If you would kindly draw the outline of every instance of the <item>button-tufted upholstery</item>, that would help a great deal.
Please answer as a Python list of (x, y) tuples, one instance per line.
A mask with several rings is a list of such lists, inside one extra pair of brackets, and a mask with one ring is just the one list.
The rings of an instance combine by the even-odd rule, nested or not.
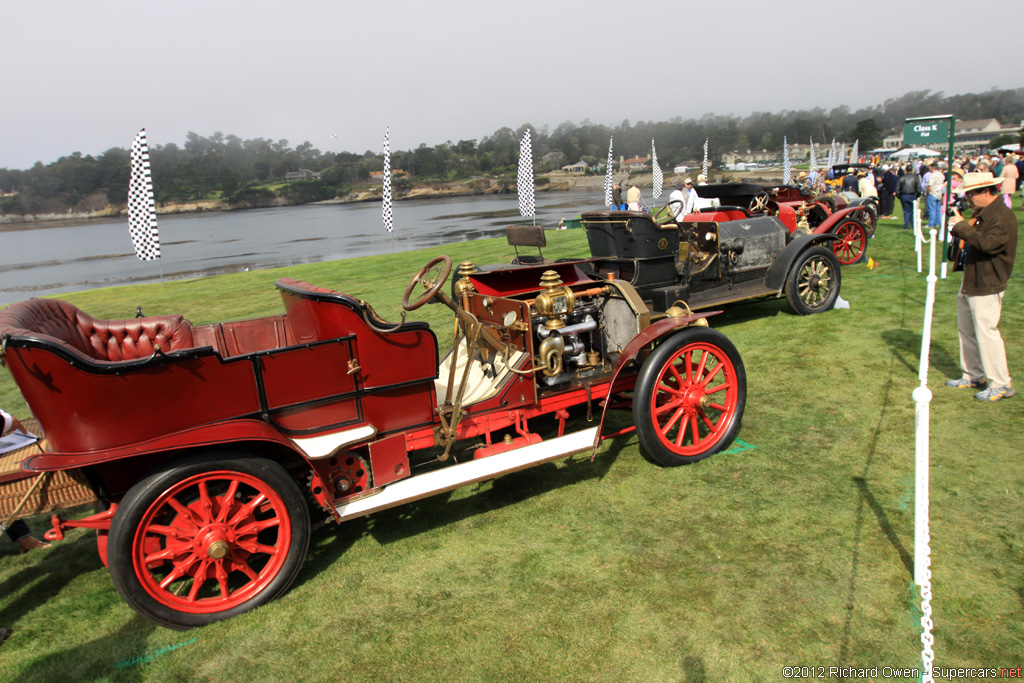
[(181, 316), (156, 316), (119, 320), (105, 320), (93, 318), (70, 303), (57, 300), (36, 298), (10, 305), (0, 313), (0, 337), (9, 335), (44, 339), (49, 338), (96, 360), (113, 362), (148, 357), (159, 347), (164, 353), (193, 347), (192, 324)]

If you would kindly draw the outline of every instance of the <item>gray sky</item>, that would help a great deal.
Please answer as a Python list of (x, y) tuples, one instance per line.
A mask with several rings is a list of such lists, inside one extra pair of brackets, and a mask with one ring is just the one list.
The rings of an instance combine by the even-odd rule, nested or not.
[(150, 144), (183, 143), (187, 132), (288, 140), (292, 147), (306, 140), (324, 152), (381, 150), (385, 125), (390, 125), (392, 150), (482, 137), (502, 126), (556, 126), (565, 121), (606, 124), (730, 114), (849, 105), (853, 110), (924, 88), (954, 94), (1024, 86), (1020, 42), (1008, 36), (1024, 27), (1024, 0), (992, 0), (974, 5), (958, 0), (844, 2), (736, 0), (698, 2), (575, 0), (496, 2), (456, 0), (355, 2), (351, 0), (164, 1), (126, 0), (20, 2), (5, 0), (0, 15), (0, 61), (4, 96), (0, 106), (0, 167), (23, 169), (76, 151), (96, 155), (111, 147), (128, 148), (138, 128), (146, 126)]

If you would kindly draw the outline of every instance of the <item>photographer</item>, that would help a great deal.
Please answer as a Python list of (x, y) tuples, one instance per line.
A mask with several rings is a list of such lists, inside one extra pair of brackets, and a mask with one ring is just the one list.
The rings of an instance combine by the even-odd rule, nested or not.
[(957, 208), (952, 209), (950, 234), (965, 241), (967, 253), (962, 284), (957, 300), (958, 327), (962, 376), (959, 380), (946, 380), (946, 386), (957, 388), (982, 389), (973, 396), (980, 400), (993, 402), (1015, 394), (1007, 364), (1004, 344), (998, 329), (1003, 294), (1012, 271), (1017, 242), (1018, 224), (1014, 213), (1001, 200), (1001, 180), (987, 172), (967, 173), (961, 189), (973, 208), (973, 219), (965, 221)]

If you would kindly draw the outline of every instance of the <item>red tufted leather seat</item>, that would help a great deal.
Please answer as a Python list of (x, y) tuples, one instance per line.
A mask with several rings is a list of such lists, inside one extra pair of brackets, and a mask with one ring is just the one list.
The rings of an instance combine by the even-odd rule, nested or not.
[(51, 340), (70, 347), (95, 360), (114, 362), (149, 357), (159, 348), (165, 353), (194, 346), (191, 323), (179, 315), (169, 316), (155, 316), (118, 320), (105, 320), (93, 318), (70, 303), (58, 300), (36, 298), (10, 305), (0, 313), (0, 338), (9, 335)]

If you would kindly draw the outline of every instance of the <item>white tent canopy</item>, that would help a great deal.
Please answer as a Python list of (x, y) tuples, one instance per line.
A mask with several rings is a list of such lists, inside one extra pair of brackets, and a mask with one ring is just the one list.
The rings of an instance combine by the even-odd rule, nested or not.
[(890, 156), (903, 158), (916, 157), (933, 157), (942, 156), (944, 153), (920, 147), (901, 149)]

